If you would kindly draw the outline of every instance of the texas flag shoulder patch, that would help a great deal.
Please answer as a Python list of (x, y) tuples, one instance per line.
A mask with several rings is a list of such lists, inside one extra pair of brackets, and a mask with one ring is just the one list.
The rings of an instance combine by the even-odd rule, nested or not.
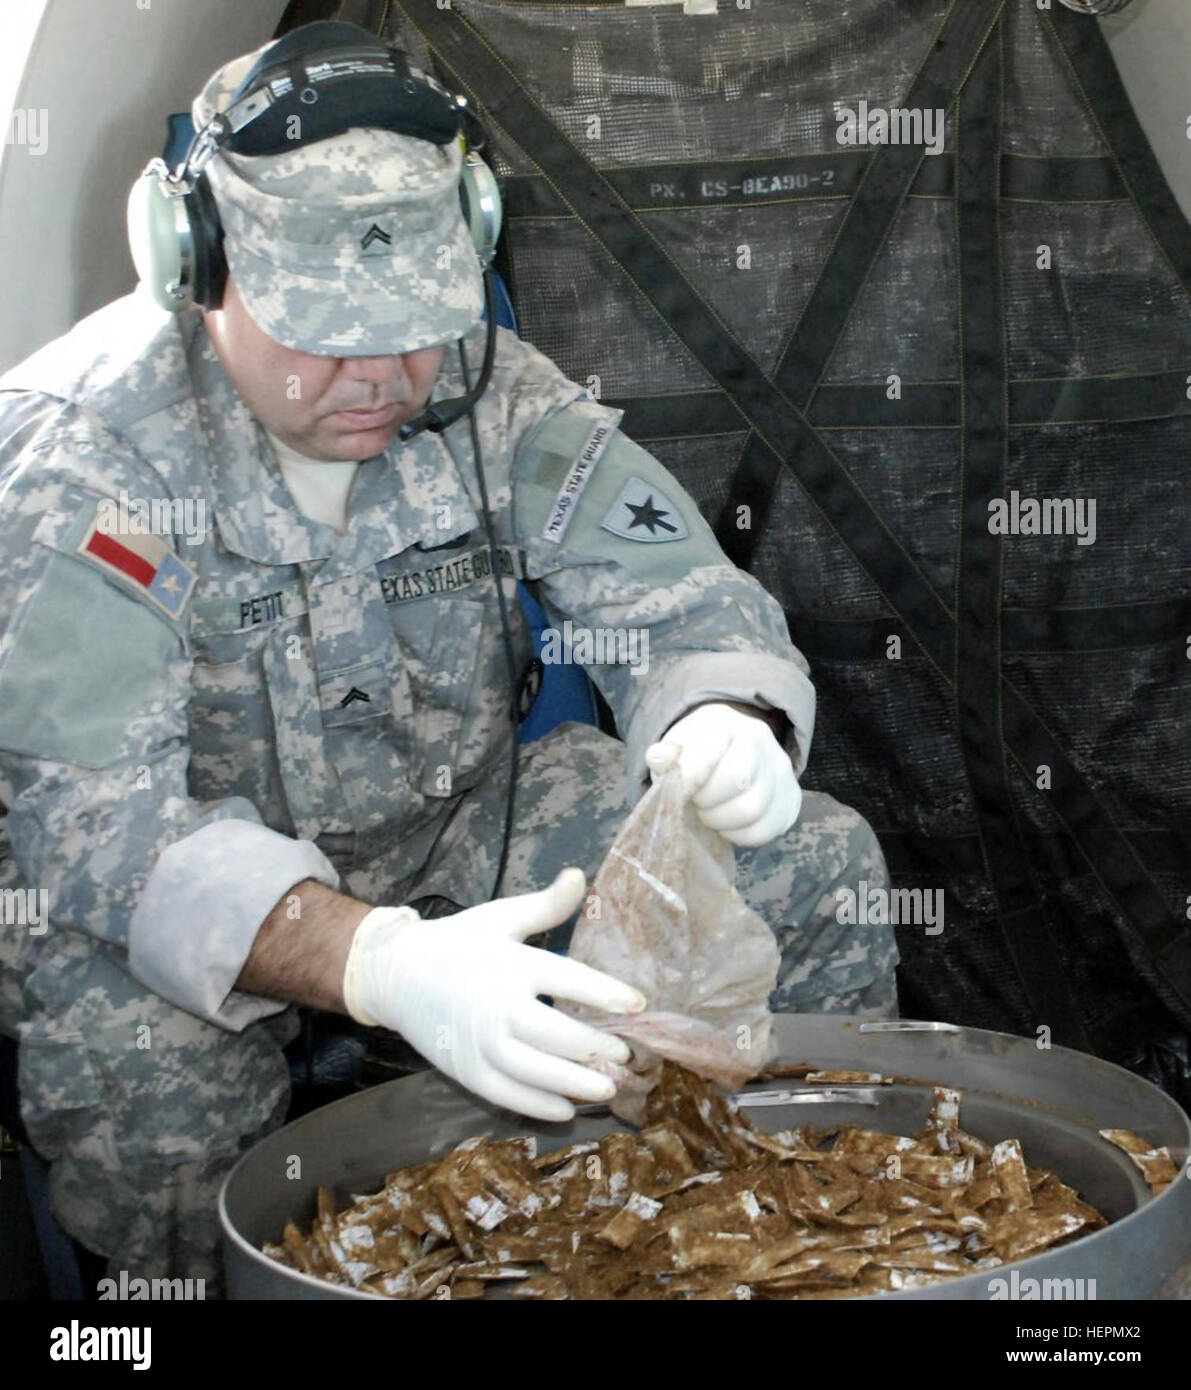
[(173, 620), (180, 617), (193, 592), (197, 579), (197, 573), (173, 552), (163, 537), (147, 531), (123, 530), (117, 533), (104, 525), (105, 515), (100, 510), (85, 532), (76, 549), (81, 557), (132, 588)]

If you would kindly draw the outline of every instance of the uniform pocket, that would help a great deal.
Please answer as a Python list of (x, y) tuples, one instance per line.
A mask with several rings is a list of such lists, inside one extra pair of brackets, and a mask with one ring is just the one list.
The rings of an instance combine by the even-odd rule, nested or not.
[[(424, 796), (448, 796), (474, 785), (497, 756), (506, 753), (514, 725), (510, 713), (514, 696), (508, 673), (499, 612), (494, 596), (486, 600), (429, 599), (442, 607), (422, 691), (416, 691), (415, 718), (417, 737), (423, 761), (420, 786)], [(507, 604), (515, 671), (520, 672), (531, 657), (531, 643), (523, 615), (514, 595)]]
[(254, 664), (267, 643), (272, 626), (224, 633), (205, 633), (194, 638), (196, 669), (215, 671), (228, 670), (241, 666)]
[(239, 632), (208, 632), (194, 638), (194, 663), (191, 676), (190, 722), (224, 729), (239, 740), (245, 737), (264, 737), (267, 732), (267, 702), (265, 698), (264, 654), (273, 630), (270, 626)]
[(240, 795), (251, 801), (268, 824), (277, 829), (285, 829), (280, 768), (277, 761), (265, 661), (271, 638), (282, 641), (282, 634), (274, 629), (261, 629), (245, 635), (220, 634), (199, 638), (191, 675), (187, 711), (190, 753), (189, 783), (191, 794), (205, 801)]
[(286, 804), (297, 838), (315, 841), (325, 832), (337, 835), (350, 834), (351, 826), (345, 818), (339, 781), (326, 756), (318, 683), (308, 640), (301, 641), (298, 659), (293, 658), (287, 635), (279, 632), (263, 653), (263, 669), (268, 691), (272, 730), (276, 743), (276, 762)]
[(262, 596), (259, 579), (250, 594), (200, 597), (196, 602), (191, 627), (193, 653), (188, 710), (191, 757), (191, 792), (198, 797), (212, 800), (236, 795), (248, 798), (271, 827), (287, 831), (282, 773), (276, 754), (268, 665), (269, 652), (275, 648), (309, 662), (309, 650), (303, 634), (304, 604), (292, 585), (281, 585)]
[(111, 1022), (96, 1030), (90, 1062), (102, 1077), (106, 1118), (110, 1120), (116, 1152), (125, 1165), (200, 1163), (216, 1155), (236, 1152), (243, 1137), (257, 1133), (266, 1122), (280, 1120), (289, 1091), (289, 1068), (272, 1031), (255, 1024), (238, 1033), (215, 1027), (154, 998), (142, 1003), (137, 1025)]
[(465, 750), (471, 739), (467, 725), (475, 687), (483, 662), (484, 604), (466, 599), (428, 598), (419, 606), (434, 634), (424, 665), (414, 678), (414, 730), (422, 793), (434, 797), (451, 796), (463, 787), (476, 763), (466, 757)]
[(233, 1034), (180, 1012), (154, 996), (138, 1004), (138, 1021), (101, 1024), (87, 1040), (75, 1033), (21, 1038), (19, 1059), (22, 1118), (35, 1149), (50, 1162), (85, 1144), (90, 1158), (103, 1157), (104, 1163), (173, 1165), (203, 1161), (215, 1154), (236, 1152), (242, 1139), (281, 1119), (289, 1087), (288, 1067), (274, 1030), (256, 1025)]
[(43, 1158), (53, 1162), (68, 1144), (93, 1126), (106, 1103), (102, 1078), (90, 1058), (85, 1041), (81, 1035), (64, 1033), (51, 1035), (24, 1034), (20, 1041), (18, 1058), (22, 1121), (34, 1147)]

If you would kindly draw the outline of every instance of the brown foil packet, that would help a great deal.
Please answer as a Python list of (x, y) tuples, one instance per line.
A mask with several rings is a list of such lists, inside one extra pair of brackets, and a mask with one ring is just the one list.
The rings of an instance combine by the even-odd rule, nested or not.
[[(1064, 1243), (1105, 1224), (1103, 1218), (1052, 1172), (1029, 1167), (1016, 1138), (989, 1145), (960, 1129), (958, 1092), (936, 1087), (926, 1128), (916, 1136), (891, 1135), (851, 1125), (768, 1134), (756, 1127), (737, 1103), (706, 1080), (667, 1060), (645, 1106), (647, 1125), (638, 1132), (617, 1131), (538, 1156), (533, 1139), (471, 1138), (440, 1158), (388, 1175), (382, 1192), (359, 1197), (337, 1214), (329, 1191), (319, 1190), (316, 1216), (304, 1234), (292, 1221), (264, 1253), (286, 1266), (338, 1285), (395, 1298), (476, 1298), (497, 1287), (506, 1296), (535, 1299), (812, 1299), (862, 1296), (915, 1288), (991, 1268)], [(1176, 1175), (1170, 1155), (1127, 1131), (1102, 1132), (1126, 1151), (1157, 1190)]]

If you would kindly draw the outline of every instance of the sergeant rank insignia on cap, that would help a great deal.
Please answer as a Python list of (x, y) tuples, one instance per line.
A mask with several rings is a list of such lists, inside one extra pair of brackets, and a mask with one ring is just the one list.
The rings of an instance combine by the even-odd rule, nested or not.
[(678, 509), (656, 485), (632, 474), (623, 486), (617, 498), (602, 520), (601, 527), (620, 537), (647, 542), (659, 542), (684, 539), (688, 536), (688, 530)]
[(173, 552), (163, 537), (149, 532), (127, 531), (113, 533), (104, 525), (105, 518), (101, 512), (91, 523), (77, 547), (77, 553), (84, 559), (133, 589), (172, 619), (179, 618), (189, 599), (197, 579), (196, 572)]

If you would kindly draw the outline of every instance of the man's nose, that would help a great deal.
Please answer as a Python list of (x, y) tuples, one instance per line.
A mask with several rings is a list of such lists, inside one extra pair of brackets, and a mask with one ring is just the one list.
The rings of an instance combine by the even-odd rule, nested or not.
[(348, 378), (382, 384), (388, 382), (399, 382), (405, 379), (407, 374), (403, 358), (398, 355), (344, 358), (342, 370)]

